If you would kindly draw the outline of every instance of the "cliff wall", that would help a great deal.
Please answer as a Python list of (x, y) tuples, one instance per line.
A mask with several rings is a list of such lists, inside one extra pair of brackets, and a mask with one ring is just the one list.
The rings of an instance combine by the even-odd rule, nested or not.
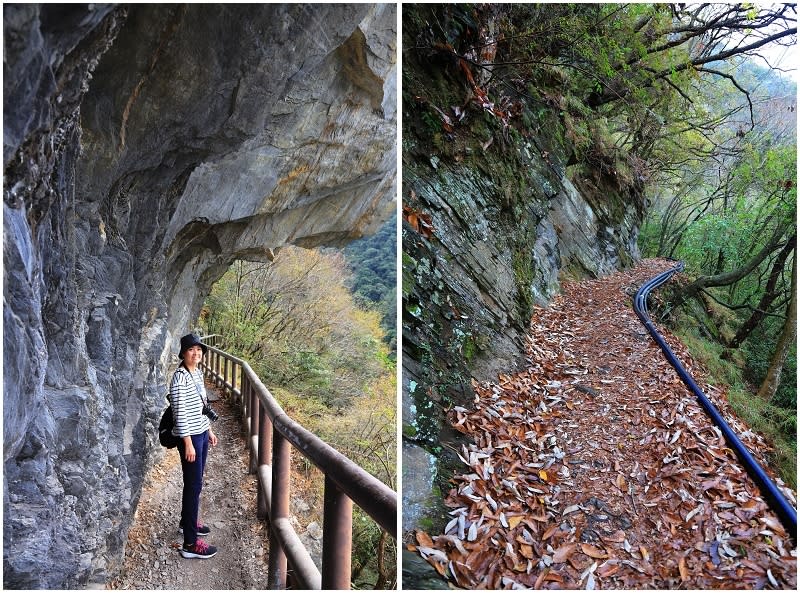
[[(407, 532), (417, 527), (432, 531), (446, 523), (441, 501), (449, 488), (448, 479), (460, 464), (453, 450), (459, 450), (461, 434), (449, 429), (443, 415), (454, 405), (469, 407), (473, 399), (472, 381), (495, 380), (500, 372), (514, 371), (522, 362), (526, 332), (534, 305), (544, 305), (558, 291), (561, 277), (601, 276), (631, 264), (639, 257), (636, 241), (643, 213), (642, 192), (613, 161), (593, 162), (579, 158), (560, 108), (530, 94), (515, 94), (495, 78), (491, 108), (479, 106), (477, 89), (468, 81), (452, 50), (431, 42), (424, 14), (404, 12), (403, 121), (403, 201), (406, 213), (403, 228), (403, 528)], [(491, 18), (477, 26), (492, 29)], [(439, 21), (445, 29), (457, 19)]]
[(118, 569), (146, 469), (160, 452), (155, 434), (170, 366), (175, 362), (179, 337), (190, 330), (209, 288), (235, 259), (270, 260), (283, 245), (339, 245), (374, 231), (394, 208), (396, 115), (396, 9), (394, 5), (4, 5), (4, 588), (70, 588), (101, 584)]

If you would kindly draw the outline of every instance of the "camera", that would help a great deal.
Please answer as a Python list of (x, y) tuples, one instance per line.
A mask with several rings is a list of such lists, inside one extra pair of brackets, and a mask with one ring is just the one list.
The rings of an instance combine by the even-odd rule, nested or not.
[(211, 422), (217, 421), (219, 417), (217, 413), (213, 409), (210, 405), (204, 405), (202, 409), (202, 414), (208, 417)]

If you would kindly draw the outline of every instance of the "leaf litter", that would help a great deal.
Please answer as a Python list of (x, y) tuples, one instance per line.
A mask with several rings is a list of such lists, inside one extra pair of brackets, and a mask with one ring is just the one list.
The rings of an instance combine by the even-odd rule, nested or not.
[[(549, 307), (535, 309), (527, 342), (527, 365), (523, 372), (499, 375), (497, 382), (474, 383), (474, 409), (452, 408), (448, 417), (455, 429), (470, 436), (474, 444), (463, 446), (459, 456), (466, 469), (454, 478), (445, 504), (455, 509), (443, 535), (416, 534), (416, 550), (443, 576), (461, 588), (503, 589), (764, 588), (796, 589), (797, 552), (790, 538), (724, 440), (649, 337), (630, 307), (630, 296), (642, 283), (673, 265), (667, 260), (645, 260), (633, 269), (596, 280), (566, 283)], [(722, 389), (705, 383), (703, 373), (679, 341), (662, 329), (665, 339), (757, 460), (775, 480), (796, 508), (796, 495), (767, 467), (768, 444), (735, 417)]]

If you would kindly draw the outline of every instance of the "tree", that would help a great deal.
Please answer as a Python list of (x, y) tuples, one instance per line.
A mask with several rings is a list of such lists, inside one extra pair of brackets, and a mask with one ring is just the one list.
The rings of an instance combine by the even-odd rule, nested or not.
[(780, 379), (787, 355), (795, 339), (797, 327), (797, 314), (796, 310), (797, 292), (797, 278), (796, 263), (797, 259), (795, 256), (792, 263), (791, 288), (791, 297), (787, 309), (782, 331), (777, 343), (774, 354), (765, 378), (758, 392), (758, 398), (770, 401), (774, 397), (780, 383)]
[(783, 43), (794, 44), (796, 33), (796, 5), (786, 4), (760, 8), (746, 4), (703, 4), (699, 5), (673, 4), (670, 8), (671, 14), (666, 18), (664, 7), (653, 6), (652, 12), (643, 14), (634, 26), (634, 31), (640, 33), (626, 58), (608, 65), (599, 81), (601, 88), (587, 96), (586, 103), (593, 108), (625, 99), (638, 88), (651, 87), (659, 83), (671, 87), (681, 95), (685, 92), (679, 85), (686, 84), (686, 79), (680, 80), (677, 75), (686, 71), (702, 71), (726, 78), (746, 95), (734, 78), (706, 65), (742, 56), (761, 57), (758, 50), (769, 44)]
[(779, 253), (774, 262), (760, 301), (753, 310), (749, 318), (742, 325), (728, 345), (729, 347), (736, 348), (745, 340), (765, 317), (773, 303), (781, 293), (776, 288), (788, 258), (796, 249), (796, 233), (789, 238)]

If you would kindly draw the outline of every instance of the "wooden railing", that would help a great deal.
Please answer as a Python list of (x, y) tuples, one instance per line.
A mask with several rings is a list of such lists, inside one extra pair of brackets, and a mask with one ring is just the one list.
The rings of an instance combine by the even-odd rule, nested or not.
[[(268, 585), (270, 589), (284, 589), (290, 583), (300, 589), (350, 589), (352, 537), (352, 506), (354, 502), (396, 540), (397, 530), (397, 493), (287, 416), (273, 396), (246, 362), (221, 350), (221, 336), (212, 335), (201, 338), (210, 348), (202, 366), (206, 375), (218, 387), (229, 393), (242, 409), (243, 428), (248, 434), (248, 447), (250, 451), (249, 471), (258, 476), (257, 516), (267, 520), (270, 531), (269, 544)], [(322, 571), (318, 570), (289, 520), (291, 445), (324, 473), (324, 482)]]

